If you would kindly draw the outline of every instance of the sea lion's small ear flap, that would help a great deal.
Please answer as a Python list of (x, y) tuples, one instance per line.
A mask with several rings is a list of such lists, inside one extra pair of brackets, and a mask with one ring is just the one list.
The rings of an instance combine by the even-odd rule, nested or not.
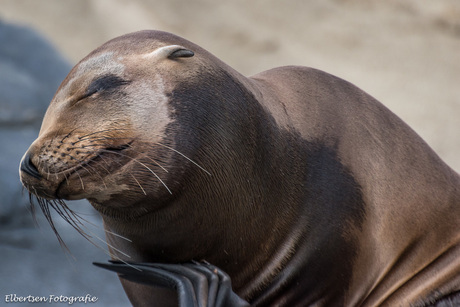
[(145, 58), (154, 59), (154, 58), (159, 59), (163, 59), (167, 58), (172, 60), (180, 58), (188, 58), (194, 56), (194, 52), (185, 48), (185, 47), (178, 45), (167, 45), (169, 46), (164, 46), (157, 49), (150, 53), (144, 55)]
[(170, 59), (183, 58), (187, 58), (192, 57), (194, 56), (194, 52), (190, 50), (184, 48), (180, 48), (180, 49), (175, 50), (169, 54), (168, 58)]

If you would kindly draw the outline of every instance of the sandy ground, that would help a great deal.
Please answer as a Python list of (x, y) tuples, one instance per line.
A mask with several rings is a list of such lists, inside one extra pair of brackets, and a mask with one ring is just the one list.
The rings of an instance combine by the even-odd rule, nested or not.
[[(56, 46), (74, 64), (93, 49), (109, 39), (125, 33), (143, 29), (160, 29), (178, 34), (204, 47), (244, 74), (249, 75), (277, 66), (292, 64), (314, 67), (336, 75), (350, 81), (374, 96), (397, 114), (418, 132), (450, 166), (460, 172), (460, 84), (460, 2), (456, 0), (390, 0), (386, 1), (368, 0), (292, 0), (288, 1), (260, 0), (245, 1), (241, 0), (214, 1), (210, 0), (142, 0), (0, 0), (0, 19), (31, 25), (51, 40)], [(82, 239), (79, 243), (86, 248), (93, 248)]]

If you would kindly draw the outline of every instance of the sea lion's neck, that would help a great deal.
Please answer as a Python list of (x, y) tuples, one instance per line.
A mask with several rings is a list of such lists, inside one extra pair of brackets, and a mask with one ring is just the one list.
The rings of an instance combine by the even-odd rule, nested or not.
[[(233, 138), (234, 144), (226, 140), (227, 147), (218, 152), (213, 144), (204, 144), (201, 150), (206, 153), (206, 157), (201, 157), (200, 162), (212, 175), (196, 169), (186, 173), (181, 191), (173, 191), (173, 197), (157, 211), (135, 220), (121, 222), (104, 215), (105, 229), (129, 238), (132, 242), (107, 234), (108, 242), (132, 257), (128, 259), (117, 251), (111, 250), (115, 255), (125, 260), (151, 262), (186, 262), (192, 260), (205, 260), (221, 268), (231, 276), (235, 288), (239, 288), (250, 282), (249, 277), (256, 275), (257, 269), (269, 262), (268, 255), (273, 255), (289, 234), (283, 230), (295, 224), (298, 208), (290, 208), (299, 202), (294, 199), (300, 196), (302, 192), (297, 183), (302, 183), (301, 174), (292, 169), (292, 165), (296, 163), (295, 149), (287, 143), (284, 135), (260, 126), (271, 127), (263, 121), (270, 120), (259, 114), (253, 121), (243, 124), (254, 129), (239, 130), (240, 136)], [(289, 150), (293, 150), (293, 161), (282, 160), (282, 155)], [(269, 154), (264, 148), (277, 144), (276, 149)], [(286, 190), (293, 191), (287, 199), (284, 195)]]

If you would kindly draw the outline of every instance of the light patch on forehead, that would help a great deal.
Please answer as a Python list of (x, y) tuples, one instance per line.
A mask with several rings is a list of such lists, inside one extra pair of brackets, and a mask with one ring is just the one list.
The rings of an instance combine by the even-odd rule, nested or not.
[(77, 78), (88, 73), (89, 71), (97, 72), (97, 75), (110, 73), (113, 74), (121, 74), (124, 72), (125, 66), (114, 58), (114, 52), (107, 52), (105, 53), (99, 54), (89, 58), (85, 61), (80, 63), (75, 74), (75, 78)]

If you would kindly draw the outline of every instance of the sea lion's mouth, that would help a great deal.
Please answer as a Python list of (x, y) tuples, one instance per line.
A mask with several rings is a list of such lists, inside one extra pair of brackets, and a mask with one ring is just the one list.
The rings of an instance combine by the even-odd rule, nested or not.
[[(108, 175), (112, 175), (117, 169), (123, 166), (133, 158), (126, 153), (131, 147), (132, 141), (125, 144), (98, 149), (92, 156), (92, 157), (68, 169), (56, 174), (56, 176), (61, 176), (62, 178), (55, 191), (55, 195), (57, 199), (74, 199), (87, 198), (85, 197), (81, 197), (81, 192), (85, 193), (85, 182), (88, 177), (93, 177), (91, 181), (99, 180), (101, 185), (104, 185), (104, 177)], [(78, 191), (78, 196), (71, 193), (73, 189), (69, 189), (69, 182), (78, 185), (73, 188)]]

